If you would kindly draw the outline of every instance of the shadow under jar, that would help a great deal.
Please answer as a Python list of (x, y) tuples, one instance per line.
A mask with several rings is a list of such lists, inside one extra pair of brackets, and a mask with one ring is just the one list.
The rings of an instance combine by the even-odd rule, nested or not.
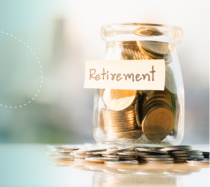
[(183, 30), (179, 27), (167, 25), (132, 23), (124, 24), (112, 24), (104, 25), (101, 29), (101, 38), (106, 41), (106, 45), (105, 60), (138, 60), (165, 59), (165, 87), (163, 91), (153, 90), (129, 90), (105, 89), (95, 89), (94, 104), (93, 129), (94, 137), (97, 142), (108, 144), (135, 145), (146, 146), (154, 146), (177, 145), (181, 143), (184, 133), (184, 92), (182, 76), (176, 49), (177, 44), (181, 42), (183, 35)]

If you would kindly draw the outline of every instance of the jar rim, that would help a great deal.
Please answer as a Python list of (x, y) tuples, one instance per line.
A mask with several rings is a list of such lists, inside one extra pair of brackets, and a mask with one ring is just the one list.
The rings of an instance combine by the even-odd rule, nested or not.
[[(145, 23), (112, 23), (110, 24), (106, 24), (102, 26), (101, 31), (101, 36), (103, 40), (108, 41), (123, 41), (121, 40), (128, 41), (135, 40), (140, 41), (144, 40), (163, 41), (170, 43), (174, 43), (177, 44), (181, 42), (183, 35), (183, 30), (181, 27), (177, 26), (169, 25), (165, 24)], [(140, 28), (146, 31), (144, 36), (142, 35), (135, 34), (135, 31)], [(155, 34), (154, 33), (148, 32), (149, 28), (150, 30), (152, 29), (157, 31), (155, 36)], [(161, 34), (157, 35), (157, 32), (161, 33)]]
[(182, 29), (181, 27), (167, 24), (163, 24), (149, 23), (109, 23), (111, 24), (107, 24), (103, 25), (103, 27), (107, 26), (111, 26), (124, 25), (128, 25), (128, 26), (132, 25), (136, 25), (151, 26), (156, 26), (165, 27), (169, 27), (179, 29), (183, 30)]

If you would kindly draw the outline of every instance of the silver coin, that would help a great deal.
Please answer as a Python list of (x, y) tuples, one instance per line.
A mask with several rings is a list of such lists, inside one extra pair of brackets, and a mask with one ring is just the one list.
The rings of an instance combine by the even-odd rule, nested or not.
[(102, 157), (115, 158), (117, 157), (117, 159), (119, 155), (102, 155)]
[(145, 152), (149, 152), (159, 154), (168, 154), (168, 152), (157, 149), (143, 148), (136, 148), (137, 151)]
[(135, 160), (133, 161), (106, 161), (105, 164), (113, 166), (111, 165), (138, 165), (139, 163), (139, 162)]
[(153, 161), (172, 161), (175, 159), (171, 158), (142, 158), (142, 160)]
[(60, 149), (70, 150), (68, 151), (78, 150), (79, 148), (75, 146), (69, 145), (63, 145), (61, 146), (62, 148)]
[(201, 153), (197, 152), (198, 153), (191, 153), (183, 154), (185, 153), (181, 154), (180, 153), (176, 154), (169, 154), (173, 157), (177, 157), (188, 156), (202, 156), (203, 155), (202, 151)]
[(128, 155), (104, 155), (104, 157), (115, 158), (115, 157), (124, 158), (136, 158), (136, 156)]
[(85, 154), (98, 155), (102, 155), (102, 152), (88, 152)]
[(203, 156), (190, 156), (186, 157), (174, 157), (174, 159), (181, 160), (181, 159), (185, 160), (189, 159), (187, 160), (192, 159), (190, 160), (198, 159), (202, 159), (205, 157)]
[(111, 158), (103, 157), (97, 158), (91, 157), (93, 158), (85, 158), (86, 161), (96, 162), (100, 162), (111, 161), (117, 161), (120, 159), (118, 158)]
[(170, 52), (169, 48), (169, 44), (164, 42), (150, 41), (141, 41), (142, 44), (144, 48), (145, 48), (153, 53), (155, 53), (161, 55), (168, 54)]
[(173, 161), (166, 161), (168, 160), (164, 161), (159, 161), (161, 160), (155, 161), (156, 160), (151, 160), (146, 162), (149, 164), (172, 164), (175, 162)]
[(110, 153), (116, 153), (126, 151), (132, 150), (135, 148), (133, 147), (128, 147), (126, 148), (112, 149), (107, 149), (107, 151), (105, 152)]
[(101, 157), (99, 156), (91, 155), (85, 154), (81, 154), (83, 155), (74, 155), (75, 158), (82, 158), (95, 157)]
[(192, 146), (185, 145), (181, 145), (179, 146), (170, 146), (162, 148), (160, 149), (163, 151), (175, 151), (178, 150), (176, 151), (183, 150), (188, 150), (192, 149)]
[(73, 155), (72, 157), (64, 157), (58, 156), (55, 156), (47, 158), (50, 160), (70, 160), (68, 161), (73, 160), (74, 160), (74, 159)]
[(163, 148), (160, 150), (169, 152), (174, 151), (182, 151), (184, 149), (180, 148), (175, 148), (172, 147), (168, 148)]
[(98, 152), (102, 152), (108, 150), (106, 149), (81, 149), (73, 152), (76, 153), (85, 153)]
[(102, 155), (116, 155), (117, 152), (113, 153), (107, 152), (108, 151), (104, 152), (101, 152)]
[(134, 152), (136, 151), (132, 152), (127, 151), (125, 152), (121, 152), (117, 153), (117, 155), (121, 155), (132, 156), (144, 156), (148, 154), (149, 153), (143, 153), (145, 152), (139, 153), (141, 152)]
[(183, 154), (188, 154), (189, 152), (189, 154), (193, 153), (191, 154), (195, 153), (199, 153), (202, 151), (198, 150), (182, 150), (180, 151), (172, 151), (171, 154), (180, 154), (178, 153)]
[(85, 157), (87, 154), (87, 158), (88, 156), (91, 157), (92, 155), (93, 154), (88, 154), (76, 152), (74, 152), (71, 154), (77, 156), (75, 155), (82, 156), (84, 155)]
[(59, 154), (66, 155), (70, 155), (71, 152), (68, 151), (64, 152), (57, 151), (55, 152), (50, 152), (53, 154)]
[(78, 150), (79, 148), (75, 146), (67, 145), (47, 145), (47, 148), (51, 150), (64, 150), (62, 151), (67, 150), (65, 151), (69, 150), (68, 151)]

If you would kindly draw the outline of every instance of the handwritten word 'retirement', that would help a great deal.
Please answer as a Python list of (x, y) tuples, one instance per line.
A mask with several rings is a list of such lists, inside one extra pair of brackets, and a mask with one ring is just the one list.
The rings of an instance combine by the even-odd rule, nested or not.
[(109, 73), (109, 71), (105, 71), (104, 67), (103, 69), (103, 73), (99, 74), (97, 74), (96, 69), (91, 69), (89, 70), (90, 72), (89, 80), (93, 80), (97, 81), (101, 80), (105, 80), (120, 81), (124, 79), (126, 81), (128, 80), (137, 81), (137, 82), (142, 80), (153, 81), (155, 80), (155, 76), (154, 75), (156, 71), (154, 70), (154, 66), (152, 66), (152, 70), (145, 74), (139, 74), (129, 73), (125, 74), (117, 73)]

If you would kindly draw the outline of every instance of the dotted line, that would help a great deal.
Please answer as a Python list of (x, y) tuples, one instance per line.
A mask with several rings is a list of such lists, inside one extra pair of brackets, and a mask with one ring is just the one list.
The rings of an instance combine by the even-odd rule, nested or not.
[(26, 48), (30, 48), (29, 49), (35, 57), (36, 58), (40, 68), (41, 74), (41, 80), (39, 88), (37, 92), (33, 98), (26, 103), (18, 106), (9, 106), (1, 104), (0, 103), (0, 107), (11, 108), (9, 109), (16, 108), (14, 109), (20, 108), (26, 106), (32, 102), (37, 97), (39, 92), (40, 92), (42, 86), (43, 80), (43, 73), (42, 68), (40, 64), (40, 62), (38, 58), (35, 53), (26, 43), (14, 36), (9, 34), (10, 33), (6, 33), (3, 31), (1, 31), (2, 34), (6, 34), (7, 35), (14, 38), (20, 42), (24, 45), (28, 47)]

